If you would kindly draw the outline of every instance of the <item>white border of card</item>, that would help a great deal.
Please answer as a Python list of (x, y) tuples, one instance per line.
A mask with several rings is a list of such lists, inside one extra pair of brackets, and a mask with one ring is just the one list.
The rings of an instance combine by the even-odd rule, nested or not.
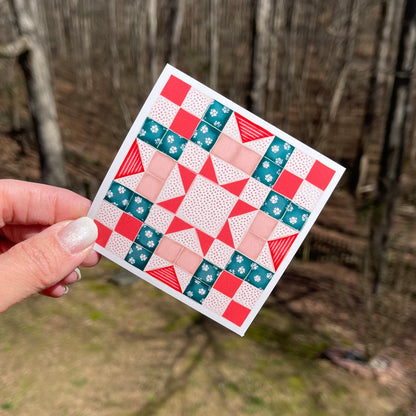
[(176, 76), (208, 96), (222, 103), (233, 110), (299, 149), (303, 152), (315, 158), (335, 171), (333, 178), (325, 190), (318, 203), (271, 280), (254, 307), (249, 314), (241, 327), (240, 327), (212, 312), (183, 294), (172, 289), (153, 277), (131, 265), (99, 245), (95, 245), (95, 250), (104, 256), (151, 284), (238, 334), (243, 336), (250, 325), (274, 288), (310, 230), (340, 179), (345, 170), (345, 168), (274, 126), (253, 114), (172, 66), (167, 64), (153, 88), (128, 133), (108, 171), (100, 187), (89, 211), (88, 216), (94, 218), (121, 164), (125, 158), (140, 129), (149, 113), (154, 103), (171, 75)]

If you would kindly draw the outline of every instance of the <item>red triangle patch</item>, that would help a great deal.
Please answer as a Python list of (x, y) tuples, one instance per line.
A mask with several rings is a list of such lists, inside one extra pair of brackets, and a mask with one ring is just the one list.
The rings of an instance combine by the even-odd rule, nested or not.
[(247, 179), (245, 179), (230, 183), (222, 185), (223, 188), (227, 190), (233, 194), (237, 196), (239, 196), (243, 190), (249, 179), (248, 177)]
[(184, 221), (179, 218), (175, 216), (166, 232), (166, 234), (172, 233), (189, 229), (194, 227), (190, 225)]
[(283, 260), (285, 256), (289, 250), (292, 244), (298, 235), (297, 232), (296, 234), (278, 239), (276, 240), (268, 241), (268, 243), (270, 250), (274, 266), (275, 266), (276, 271), (279, 266)]
[(230, 246), (233, 248), (235, 248), (233, 239), (228, 221), (227, 221), (222, 229), (219, 234), (218, 233), (217, 239)]
[(144, 170), (138, 146), (137, 141), (135, 140), (127, 155), (123, 161), (115, 177), (115, 179), (139, 173), (144, 172)]
[(181, 288), (177, 277), (173, 266), (169, 266), (167, 267), (145, 272), (175, 290), (176, 290), (181, 293)]
[(214, 240), (215, 239), (202, 231), (197, 229), (195, 229), (197, 233), (202, 251), (205, 257), (205, 255), (206, 255)]
[(179, 164), (178, 165), (178, 166), (183, 185), (185, 191), (186, 193), (189, 189), (196, 175), (196, 174), (189, 169)]
[(183, 196), (177, 197), (166, 201), (160, 202), (156, 205), (158, 205), (174, 213), (176, 213), (183, 200), (185, 196), (184, 194)]
[(234, 113), (236, 118), (240, 133), (243, 144), (244, 143), (259, 139), (274, 136), (271, 133), (247, 119), (237, 113)]
[(207, 160), (205, 163), (200, 172), (200, 176), (201, 175), (211, 180), (216, 183), (218, 183), (213, 163), (210, 157), (209, 156)]
[(253, 207), (245, 202), (241, 200), (238, 200), (236, 204), (230, 214), (229, 217), (233, 217), (245, 214), (257, 210), (257, 208)]

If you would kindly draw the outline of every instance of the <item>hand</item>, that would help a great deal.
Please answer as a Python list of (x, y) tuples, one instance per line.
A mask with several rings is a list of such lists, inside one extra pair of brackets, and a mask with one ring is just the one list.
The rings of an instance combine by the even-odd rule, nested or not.
[(91, 249), (97, 237), (97, 229), (93, 221), (85, 216), (90, 206), (90, 201), (68, 190), (45, 185), (13, 180), (0, 180), (0, 312), (33, 294), (38, 293), (53, 297), (59, 297), (66, 293), (69, 285), (81, 277), (77, 266), (93, 266), (99, 261), (99, 255)]

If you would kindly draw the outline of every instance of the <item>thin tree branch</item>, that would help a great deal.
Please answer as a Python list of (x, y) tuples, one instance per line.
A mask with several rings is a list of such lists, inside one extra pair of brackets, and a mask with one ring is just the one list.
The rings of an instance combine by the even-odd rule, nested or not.
[(0, 58), (15, 58), (28, 51), (30, 48), (29, 42), (25, 36), (21, 36), (12, 42), (8, 44), (4, 45), (0, 45)]

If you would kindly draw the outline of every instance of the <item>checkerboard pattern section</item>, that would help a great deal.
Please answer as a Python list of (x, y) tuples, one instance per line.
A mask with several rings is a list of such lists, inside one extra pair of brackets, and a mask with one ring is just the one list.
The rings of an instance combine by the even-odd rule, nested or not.
[(257, 302), (310, 216), (335, 173), (332, 169), (207, 95), (172, 74), (156, 99), (109, 188), (95, 218), (99, 231), (98, 244), (125, 262), (139, 269), (212, 312), (238, 326), (242, 325)]

